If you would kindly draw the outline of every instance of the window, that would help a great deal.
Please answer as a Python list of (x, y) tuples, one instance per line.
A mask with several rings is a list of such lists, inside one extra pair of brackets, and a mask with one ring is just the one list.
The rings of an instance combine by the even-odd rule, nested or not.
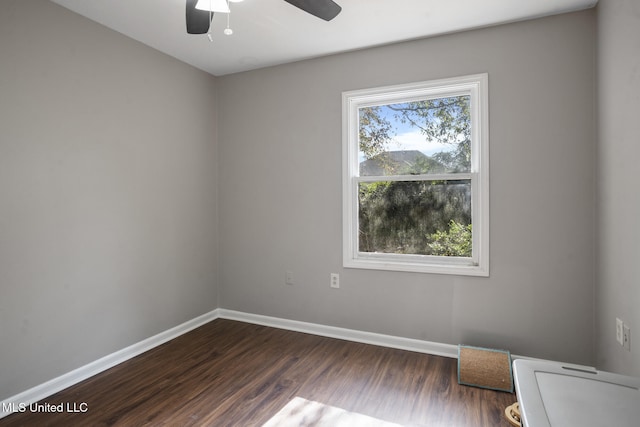
[(488, 276), (489, 222), (488, 207), (488, 75), (481, 74), (470, 76), (389, 87), (343, 92), (343, 253), (344, 267), (467, 275)]

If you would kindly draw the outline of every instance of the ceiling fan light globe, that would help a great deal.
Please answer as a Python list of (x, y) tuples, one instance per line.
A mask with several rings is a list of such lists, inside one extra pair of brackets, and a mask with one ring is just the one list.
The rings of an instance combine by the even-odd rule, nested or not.
[(228, 4), (226, 0), (199, 0), (194, 8), (201, 10), (209, 11), (217, 13), (229, 13), (230, 11)]

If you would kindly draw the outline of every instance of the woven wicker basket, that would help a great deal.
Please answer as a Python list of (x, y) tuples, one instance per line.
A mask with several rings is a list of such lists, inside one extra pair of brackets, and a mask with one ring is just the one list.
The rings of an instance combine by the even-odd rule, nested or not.
[(505, 415), (510, 424), (515, 427), (521, 427), (521, 415), (519, 405), (520, 404), (516, 402), (505, 409)]

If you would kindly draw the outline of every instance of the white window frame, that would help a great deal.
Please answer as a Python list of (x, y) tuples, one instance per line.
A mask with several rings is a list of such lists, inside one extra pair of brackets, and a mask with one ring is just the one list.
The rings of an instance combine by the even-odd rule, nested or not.
[[(343, 265), (347, 268), (353, 268), (478, 276), (489, 276), (489, 149), (488, 120), (488, 73), (384, 87), (342, 92), (343, 114)], [(359, 108), (461, 95), (470, 95), (471, 133), (471, 169), (469, 173), (460, 174), (428, 175), (429, 180), (450, 179), (454, 175), (459, 179), (471, 179), (472, 253), (471, 258), (425, 255), (367, 253), (359, 251), (358, 218), (358, 186), (360, 182), (390, 180), (389, 177), (359, 177), (358, 140)], [(400, 180), (425, 179), (425, 176), (405, 176)]]

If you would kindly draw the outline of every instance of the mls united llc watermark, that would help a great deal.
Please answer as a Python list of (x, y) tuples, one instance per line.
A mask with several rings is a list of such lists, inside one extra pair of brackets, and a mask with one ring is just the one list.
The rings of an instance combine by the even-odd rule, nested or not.
[(22, 413), (26, 412), (37, 413), (84, 413), (88, 411), (88, 404), (85, 402), (66, 402), (55, 404), (45, 402), (43, 403), (32, 403), (30, 404), (24, 403), (2, 402), (2, 411), (5, 413), (15, 413), (17, 412)]

